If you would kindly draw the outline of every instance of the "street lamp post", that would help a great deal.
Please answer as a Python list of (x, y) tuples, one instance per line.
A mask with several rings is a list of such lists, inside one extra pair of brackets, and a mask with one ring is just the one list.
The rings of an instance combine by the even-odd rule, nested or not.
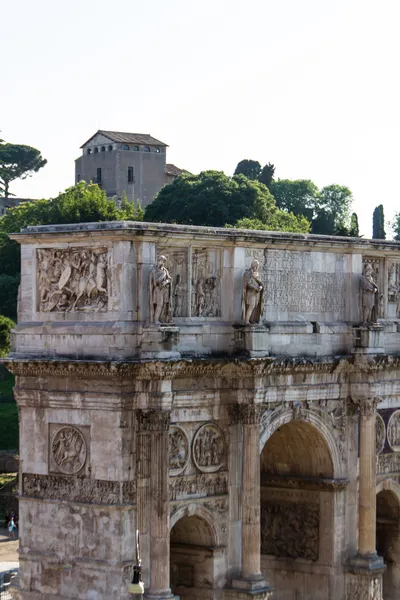
[(139, 544), (139, 530), (136, 530), (136, 560), (135, 564), (133, 568), (133, 576), (132, 583), (128, 584), (128, 592), (133, 595), (133, 599), (137, 600), (141, 600), (143, 596), (144, 590), (144, 585), (141, 578), (141, 564)]

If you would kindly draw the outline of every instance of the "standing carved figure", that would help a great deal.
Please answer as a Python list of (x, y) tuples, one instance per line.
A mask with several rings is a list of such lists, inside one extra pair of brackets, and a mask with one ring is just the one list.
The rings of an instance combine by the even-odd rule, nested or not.
[(378, 288), (373, 278), (373, 269), (370, 263), (366, 263), (364, 267), (364, 272), (360, 280), (361, 302), (361, 316), (363, 324), (368, 324), (375, 323), (377, 318), (378, 310), (377, 304), (379, 299)]
[(264, 287), (258, 271), (259, 265), (259, 260), (253, 260), (249, 269), (246, 270), (243, 277), (242, 298), (242, 320), (248, 324), (258, 324), (263, 313), (264, 307)]
[(150, 271), (149, 278), (150, 322), (157, 324), (161, 322), (167, 323), (171, 321), (172, 305), (171, 301), (172, 297), (172, 279), (165, 265), (167, 258), (162, 255), (157, 258), (157, 263)]

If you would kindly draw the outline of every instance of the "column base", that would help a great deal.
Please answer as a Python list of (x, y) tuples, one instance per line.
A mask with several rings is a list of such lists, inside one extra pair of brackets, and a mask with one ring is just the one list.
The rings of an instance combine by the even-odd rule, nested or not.
[(157, 593), (156, 594), (150, 593), (145, 594), (144, 596), (145, 600), (174, 600), (179, 599), (179, 596), (175, 596), (169, 589), (169, 591)]
[(382, 575), (386, 568), (382, 558), (376, 554), (358, 555), (351, 559), (348, 568), (348, 572), (346, 576), (346, 600), (354, 600), (354, 598), (362, 598), (366, 600), (382, 600)]
[(260, 578), (244, 579), (246, 578), (236, 578), (232, 580), (231, 588), (224, 590), (224, 594), (223, 596), (224, 600), (248, 600), (250, 596), (253, 600), (268, 600), (272, 597), (273, 589), (261, 575)]

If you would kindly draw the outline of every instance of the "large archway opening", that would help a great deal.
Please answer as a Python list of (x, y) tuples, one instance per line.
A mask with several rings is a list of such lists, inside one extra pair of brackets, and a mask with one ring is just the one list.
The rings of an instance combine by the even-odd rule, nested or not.
[(398, 598), (398, 591), (400, 587), (400, 508), (398, 499), (392, 491), (388, 490), (383, 490), (377, 494), (376, 527), (376, 548), (379, 555), (382, 556), (386, 565), (386, 570), (383, 575), (383, 597), (387, 600), (394, 600)]
[(334, 475), (333, 462), (327, 441), (319, 430), (309, 422), (294, 420), (279, 427), (266, 442), (260, 456), (261, 476), (261, 558), (263, 573), (270, 579), (276, 590), (276, 600), (300, 599), (305, 600), (314, 600), (318, 589), (318, 600), (328, 600), (334, 571), (334, 487), (332, 483)]
[(180, 600), (191, 600), (195, 598), (209, 600), (213, 600), (214, 578), (214, 555), (216, 548), (216, 542), (214, 533), (210, 525), (203, 519), (195, 514), (191, 516), (184, 516), (172, 527), (170, 535), (170, 579), (172, 592), (180, 597)]

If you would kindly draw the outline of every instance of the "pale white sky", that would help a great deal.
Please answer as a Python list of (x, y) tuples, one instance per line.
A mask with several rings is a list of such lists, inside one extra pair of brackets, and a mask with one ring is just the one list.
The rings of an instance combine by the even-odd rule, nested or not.
[(0, 0), (0, 55), (2, 59), (0, 82), (0, 137), (11, 142), (28, 144), (39, 148), (49, 164), (32, 178), (13, 184), (12, 191), (20, 197), (51, 197), (74, 183), (74, 159), (80, 155), (79, 146), (98, 129), (149, 133), (170, 145), (166, 160), (195, 173), (210, 168), (232, 173), (238, 161), (246, 158), (275, 163), (277, 178), (311, 178), (319, 186), (337, 183), (351, 187), (363, 234), (371, 236), (372, 210), (382, 202), (387, 220), (400, 208), (397, 180), (399, 156), (400, 120), (399, 62), (400, 58), (400, 0), (200, 0), (112, 0)]

